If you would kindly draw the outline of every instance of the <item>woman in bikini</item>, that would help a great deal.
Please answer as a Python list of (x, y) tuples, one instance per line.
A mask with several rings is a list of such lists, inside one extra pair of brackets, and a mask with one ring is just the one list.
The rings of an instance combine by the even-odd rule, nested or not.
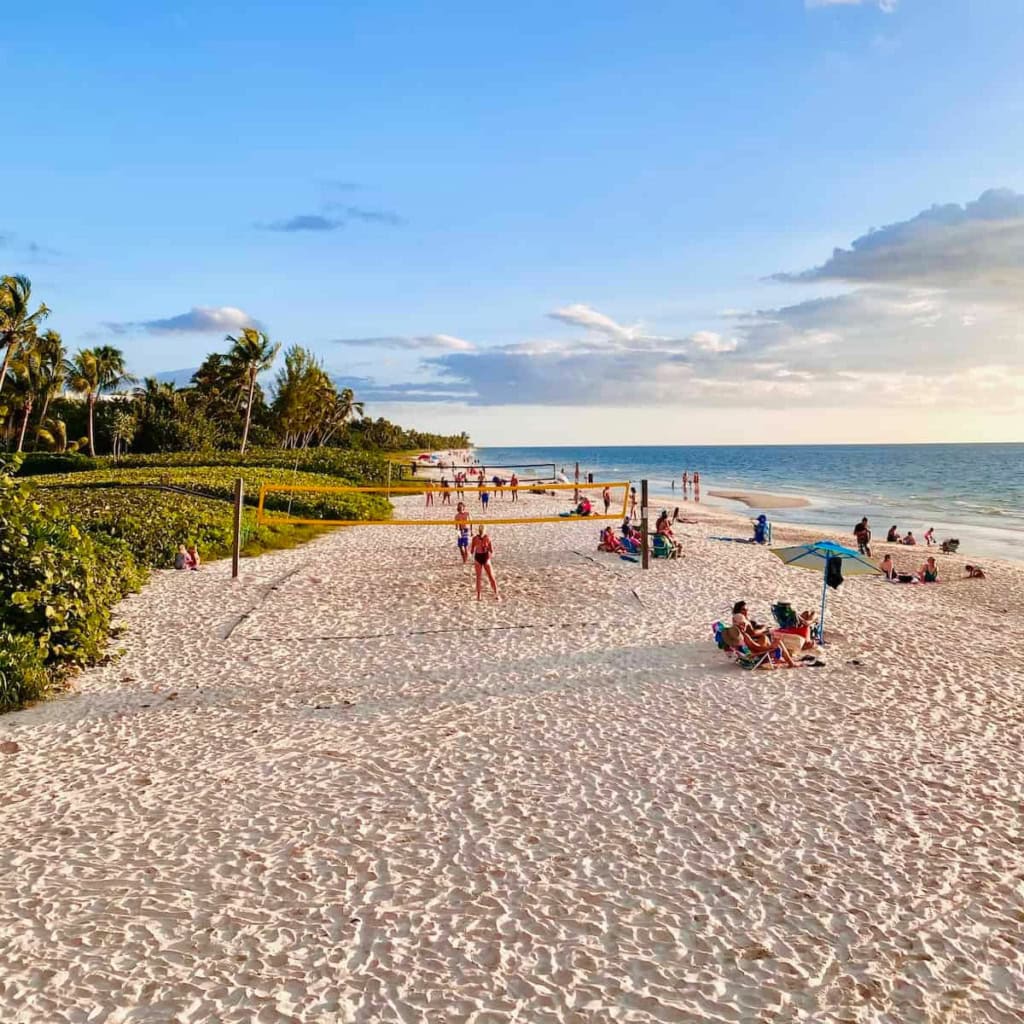
[(483, 573), (485, 573), (490, 583), (496, 600), (500, 600), (496, 580), (491, 563), (493, 548), (491, 540), (487, 533), (484, 525), (480, 525), (472, 539), (470, 550), (474, 560), (477, 601), (481, 599)]
[(938, 582), (938, 569), (934, 557), (928, 557), (919, 574), (919, 579), (924, 583), (931, 583)]

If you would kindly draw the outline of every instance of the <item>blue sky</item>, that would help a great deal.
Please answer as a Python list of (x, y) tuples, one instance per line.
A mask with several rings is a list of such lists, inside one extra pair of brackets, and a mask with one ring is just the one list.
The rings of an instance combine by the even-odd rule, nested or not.
[[(1019, 323), (1024, 270), (1021, 144), (1024, 26), (1019, 0), (807, 3), (797, 0), (563, 3), (388, 3), (44, 4), (7, 11), (0, 60), (5, 79), (9, 199), (0, 218), (6, 272), (27, 272), (71, 347), (114, 340), (138, 375), (193, 366), (238, 325), (256, 319), (276, 341), (307, 344), (369, 400), (370, 411), (426, 427), (461, 429), (491, 443), (1023, 439), (1024, 360)], [(879, 237), (887, 256), (866, 268), (828, 259), (875, 227), (908, 224)], [(935, 203), (961, 206), (924, 225), (912, 219)], [(921, 265), (893, 273), (892, 246)], [(995, 188), (1000, 202), (968, 206)], [(960, 253), (938, 275), (939, 254)]]

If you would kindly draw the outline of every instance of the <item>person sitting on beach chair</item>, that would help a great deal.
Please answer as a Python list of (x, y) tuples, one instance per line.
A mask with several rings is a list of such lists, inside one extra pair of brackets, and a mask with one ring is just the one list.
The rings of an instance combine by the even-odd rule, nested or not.
[[(657, 521), (654, 539), (656, 556), (674, 558), (680, 557), (682, 550), (682, 544), (675, 539), (669, 520), (667, 511), (663, 511)], [(659, 544), (667, 549), (667, 554), (658, 554)]]
[(605, 551), (620, 554), (624, 553), (626, 549), (615, 535), (613, 530), (610, 526), (601, 531), (598, 551)]

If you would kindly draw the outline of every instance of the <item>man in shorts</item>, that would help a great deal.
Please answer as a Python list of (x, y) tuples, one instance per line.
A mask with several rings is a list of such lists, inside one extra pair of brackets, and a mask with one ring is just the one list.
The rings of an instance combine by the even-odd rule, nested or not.
[(457, 511), (454, 517), (457, 529), (457, 547), (463, 563), (468, 562), (468, 557), (470, 538), (470, 517), (463, 502), (459, 502), (457, 506)]

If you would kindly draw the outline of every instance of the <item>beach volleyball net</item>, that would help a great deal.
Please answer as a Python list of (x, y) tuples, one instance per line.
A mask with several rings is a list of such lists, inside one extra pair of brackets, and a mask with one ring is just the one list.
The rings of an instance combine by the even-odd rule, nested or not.
[[(259, 489), (256, 523), (338, 526), (453, 526), (458, 503), (463, 502), (473, 525), (521, 524), (621, 520), (629, 513), (631, 505), (631, 484), (627, 481), (580, 483), (521, 483), (515, 487), (511, 485), (465, 484), (460, 487), (450, 483), (445, 488), (437, 481), (424, 481), (420, 486), (330, 486), (263, 483)], [(398, 507), (391, 505), (392, 517), (338, 515), (339, 510), (360, 505), (343, 501), (346, 496), (375, 496), (388, 500), (399, 499)], [(561, 497), (564, 502), (563, 509), (556, 513), (550, 506)], [(577, 509), (589, 501), (591, 511), (585, 515), (578, 514)], [(604, 493), (607, 489), (610, 500), (605, 513)]]

